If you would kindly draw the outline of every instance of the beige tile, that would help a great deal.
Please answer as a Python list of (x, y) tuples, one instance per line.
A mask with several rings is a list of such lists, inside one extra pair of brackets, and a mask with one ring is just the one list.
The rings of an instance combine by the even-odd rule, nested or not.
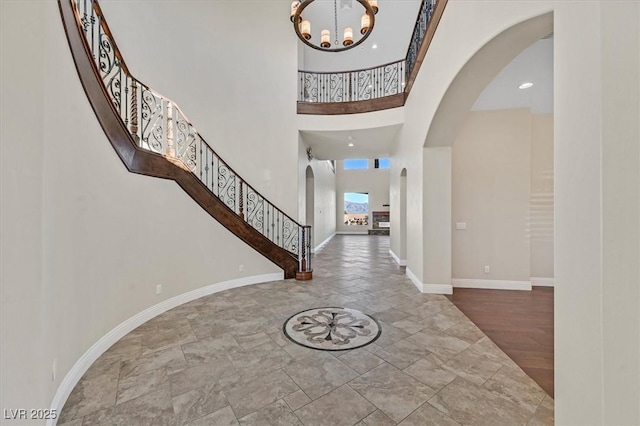
[(512, 402), (518, 405), (526, 408), (533, 413), (547, 395), (545, 391), (520, 369), (513, 368), (504, 366), (484, 384), (483, 388), (495, 393)]
[(114, 371), (109, 374), (106, 374), (88, 379), (82, 379), (76, 386), (67, 400), (61, 412), (59, 421), (62, 423), (82, 417), (108, 407), (115, 405), (118, 385), (118, 378), (117, 371)]
[(408, 317), (406, 318), (392, 323), (393, 326), (401, 329), (405, 331), (410, 334), (414, 334), (420, 331), (426, 327), (421, 323), (422, 319), (415, 317)]
[(217, 337), (200, 339), (200, 340), (182, 345), (182, 351), (187, 362), (191, 366), (214, 359), (219, 358), (225, 354), (232, 354), (241, 350), (240, 346), (231, 334), (223, 334)]
[(370, 352), (364, 347), (349, 352), (349, 353), (339, 356), (340, 361), (360, 374), (363, 374), (385, 362), (382, 359)]
[(120, 373), (121, 379), (146, 373), (156, 369), (165, 367), (169, 373), (174, 373), (187, 367), (183, 352), (180, 347), (175, 347), (167, 350), (155, 352), (147, 356), (135, 358), (122, 362)]
[(259, 409), (291, 394), (301, 389), (281, 370), (277, 370), (267, 375), (258, 378), (248, 383), (243, 383), (224, 392), (235, 414), (239, 417), (243, 417)]
[(235, 337), (235, 339), (238, 343), (243, 349), (250, 349), (263, 344), (268, 343), (272, 343), (272, 339), (268, 335), (263, 332), (258, 333)]
[(284, 350), (274, 343), (270, 342), (247, 350), (243, 350), (236, 353), (230, 358), (233, 365), (237, 370), (243, 380), (247, 381), (252, 380), (258, 376), (266, 374), (274, 370), (284, 367), (292, 362), (293, 358)]
[(352, 425), (363, 419), (376, 410), (374, 406), (347, 385), (345, 385), (298, 409), (295, 413), (305, 426)]
[(284, 396), (284, 400), (290, 408), (290, 409), (294, 411), (302, 407), (312, 401), (301, 389), (285, 397)]
[(445, 333), (458, 338), (472, 344), (477, 342), (481, 339), (485, 337), (484, 333), (476, 326), (472, 322), (468, 321), (463, 321), (445, 330)]
[(160, 386), (169, 382), (165, 368), (161, 368), (136, 376), (131, 376), (119, 379), (116, 405), (129, 401), (143, 395), (154, 391)]
[(399, 426), (424, 426), (428, 425), (449, 426), (460, 426), (460, 424), (455, 421), (429, 404), (430, 403), (425, 403), (399, 424)]
[(375, 353), (376, 355), (393, 365), (398, 369), (402, 369), (406, 368), (420, 359), (430, 354), (430, 352), (422, 346), (416, 344), (408, 340), (403, 339)]
[(442, 367), (479, 386), (483, 384), (496, 372), (503, 367), (502, 364), (493, 361), (470, 350), (466, 350), (442, 365)]
[(169, 376), (170, 387), (172, 396), (177, 396), (190, 391), (201, 388), (207, 385), (218, 383), (224, 388), (232, 386), (240, 382), (240, 376), (230, 362), (226, 357), (220, 357), (197, 365), (186, 369)]
[(399, 422), (429, 399), (435, 392), (434, 390), (394, 367), (388, 364), (384, 364), (350, 382), (349, 385), (393, 420)]
[(279, 400), (274, 403), (264, 407), (255, 412), (240, 419), (240, 426), (260, 426), (267, 425), (290, 426), (303, 426), (301, 423), (284, 401)]
[(469, 343), (452, 336), (436, 331), (427, 331), (426, 329), (421, 332), (414, 334), (406, 339), (418, 345), (443, 358), (448, 360), (469, 347)]
[(397, 342), (398, 341), (408, 337), (410, 334), (405, 331), (390, 324), (379, 322), (382, 329), (380, 337), (373, 343), (381, 347), (385, 347)]
[(239, 424), (231, 408), (227, 406), (203, 417), (199, 418), (188, 423), (184, 426), (238, 426)]
[(552, 398), (547, 395), (542, 402), (535, 412), (528, 424), (530, 426), (554, 426), (554, 402)]
[(206, 385), (204, 387), (187, 392), (172, 398), (172, 404), (175, 416), (179, 425), (186, 423), (207, 415), (216, 411), (229, 405), (226, 398), (219, 385), (215, 383)]
[(444, 362), (435, 355), (431, 354), (415, 363), (403, 370), (406, 373), (435, 390), (439, 390), (446, 386), (458, 376), (454, 373), (444, 368), (443, 367)]
[(85, 417), (83, 425), (89, 426), (108, 425), (167, 426), (174, 425), (175, 423), (168, 384), (165, 383), (155, 391), (147, 394), (114, 407), (97, 412), (89, 416)]
[(461, 378), (457, 378), (428, 401), (430, 404), (456, 421), (461, 424), (502, 425), (509, 426), (519, 424), (526, 424), (532, 414), (525, 408), (519, 406), (489, 391), (475, 385)]
[(313, 400), (344, 384), (359, 375), (330, 354), (320, 352), (317, 356), (309, 357), (299, 360), (284, 368), (284, 370), (309, 397)]
[(142, 355), (147, 355), (159, 351), (182, 345), (187, 343), (194, 342), (196, 338), (190, 326), (186, 325), (181, 327), (164, 330), (160, 330), (154, 333), (150, 333), (143, 335), (141, 339)]
[(377, 410), (371, 414), (363, 420), (364, 424), (367, 426), (395, 426), (397, 423), (390, 418), (381, 411)]

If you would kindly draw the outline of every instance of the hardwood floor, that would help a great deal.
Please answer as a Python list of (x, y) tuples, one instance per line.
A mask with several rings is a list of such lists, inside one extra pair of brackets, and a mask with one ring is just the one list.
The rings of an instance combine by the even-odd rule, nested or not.
[(452, 302), (529, 375), (552, 397), (554, 396), (554, 323), (553, 302), (554, 288), (534, 287), (532, 291), (505, 291), (501, 290), (455, 289), (453, 296), (448, 296)]

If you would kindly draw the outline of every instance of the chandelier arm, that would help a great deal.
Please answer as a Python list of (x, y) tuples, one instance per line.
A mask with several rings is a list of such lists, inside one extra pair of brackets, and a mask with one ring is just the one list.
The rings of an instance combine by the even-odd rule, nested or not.
[(374, 27), (375, 21), (375, 12), (374, 10), (367, 0), (356, 0), (365, 8), (365, 13), (369, 16), (370, 22), (369, 28), (358, 41), (348, 46), (344, 47), (330, 49), (318, 46), (305, 39), (303, 35), (301, 34), (299, 25), (302, 20), (301, 16), (304, 9), (316, 0), (303, 0), (298, 7), (292, 19), (295, 32), (300, 40), (305, 44), (313, 49), (325, 52), (333, 52), (335, 53), (345, 51), (356, 47), (364, 42), (370, 35)]

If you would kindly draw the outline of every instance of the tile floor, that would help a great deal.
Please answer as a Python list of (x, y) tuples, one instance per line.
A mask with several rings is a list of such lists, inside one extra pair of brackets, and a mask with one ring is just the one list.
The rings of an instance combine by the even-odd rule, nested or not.
[[(336, 236), (314, 259), (314, 280), (305, 283), (292, 280), (250, 286), (214, 294), (175, 308), (142, 325), (119, 341), (97, 360), (74, 389), (61, 414), (58, 425), (194, 425), (348, 425), (367, 426), (390, 425), (553, 425), (553, 400), (519, 368), (444, 296), (420, 294), (389, 256), (389, 238), (381, 236)], [(363, 311), (380, 321), (383, 331), (378, 341), (363, 348), (341, 352), (316, 351), (292, 343), (281, 333), (283, 321), (299, 311), (320, 306), (343, 306)]]

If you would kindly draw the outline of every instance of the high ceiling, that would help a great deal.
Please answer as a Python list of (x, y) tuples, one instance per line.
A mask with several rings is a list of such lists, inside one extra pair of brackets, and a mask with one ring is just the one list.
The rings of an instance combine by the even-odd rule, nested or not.
[[(377, 66), (386, 63), (403, 59), (406, 53), (418, 13), (421, 0), (378, 0), (379, 10), (375, 17), (375, 26), (370, 36), (361, 46), (344, 52), (332, 53), (315, 50), (300, 43), (304, 48), (304, 59), (301, 65), (301, 69), (313, 71), (341, 71), (358, 69)], [(316, 0), (304, 10), (304, 17), (312, 23), (312, 38), (317, 44), (322, 29), (329, 29), (331, 33), (332, 43), (335, 37), (334, 8), (334, 0)], [(336, 0), (339, 20), (338, 24), (339, 40), (341, 43), (344, 27), (352, 26), (357, 40), (359, 36), (360, 18), (365, 9), (356, 0)], [(342, 7), (343, 3), (347, 4), (351, 3), (351, 8)], [(374, 43), (377, 47), (373, 50)]]
[[(471, 110), (484, 110), (518, 108), (531, 108), (533, 113), (553, 113), (553, 37), (547, 37), (527, 48), (499, 73), (478, 98)], [(396, 137), (402, 125), (397, 125), (348, 131), (300, 131), (303, 141), (311, 147), (316, 158), (336, 160), (354, 158), (385, 158), (395, 151)], [(524, 90), (517, 89), (519, 85), (526, 81), (534, 83), (531, 88)], [(354, 143), (353, 147), (348, 146), (349, 142)], [(349, 140), (350, 135), (356, 140)], [(324, 53), (330, 56), (335, 54)]]
[[(307, 146), (312, 148), (314, 157), (321, 160), (338, 160), (356, 158), (388, 158), (394, 149), (394, 144), (401, 125), (392, 125), (383, 127), (364, 129), (349, 131), (301, 131), (300, 133)], [(350, 143), (355, 146), (349, 147)]]

